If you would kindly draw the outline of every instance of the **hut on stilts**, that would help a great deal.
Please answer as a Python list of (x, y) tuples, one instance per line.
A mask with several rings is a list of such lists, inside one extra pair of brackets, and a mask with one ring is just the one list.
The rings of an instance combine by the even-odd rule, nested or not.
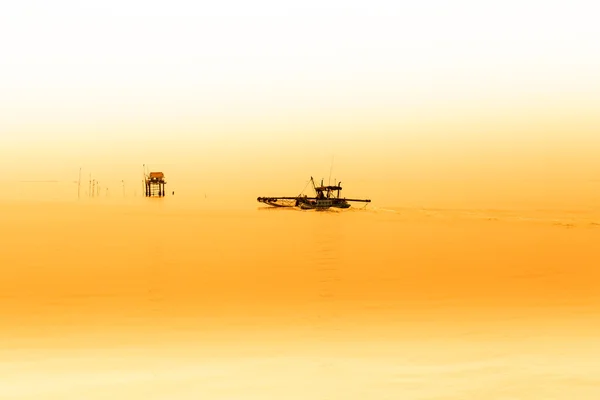
[(165, 197), (165, 187), (166, 183), (165, 178), (163, 172), (149, 172), (145, 178), (145, 197)]

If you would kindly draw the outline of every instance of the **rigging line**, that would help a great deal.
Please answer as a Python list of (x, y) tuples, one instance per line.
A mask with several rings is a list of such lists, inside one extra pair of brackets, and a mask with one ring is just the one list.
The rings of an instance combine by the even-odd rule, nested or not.
[(331, 179), (332, 172), (334, 161), (334, 155), (332, 155), (332, 160), (330, 168), (330, 172), (328, 181), (328, 185), (331, 185), (330, 181)]
[(301, 196), (303, 194), (307, 187), (310, 182), (310, 179), (306, 184), (304, 188), (300, 193), (299, 196)]

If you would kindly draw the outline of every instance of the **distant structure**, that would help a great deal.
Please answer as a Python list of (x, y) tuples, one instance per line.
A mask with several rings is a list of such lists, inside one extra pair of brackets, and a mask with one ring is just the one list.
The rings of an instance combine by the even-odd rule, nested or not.
[(165, 187), (166, 183), (164, 175), (162, 172), (151, 172), (146, 175), (145, 180), (145, 197), (165, 197)]

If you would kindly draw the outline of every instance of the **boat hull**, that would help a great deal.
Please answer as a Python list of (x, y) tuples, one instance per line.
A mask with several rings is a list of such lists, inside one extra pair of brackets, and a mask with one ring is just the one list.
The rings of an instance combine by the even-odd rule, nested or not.
[(349, 203), (342, 199), (318, 199), (316, 200), (308, 200), (300, 202), (298, 205), (300, 208), (305, 210), (312, 209), (319, 209), (338, 208), (345, 209), (350, 207)]

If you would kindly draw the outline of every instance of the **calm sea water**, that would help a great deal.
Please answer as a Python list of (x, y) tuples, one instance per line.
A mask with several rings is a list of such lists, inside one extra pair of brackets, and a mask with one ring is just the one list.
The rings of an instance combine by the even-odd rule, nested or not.
[(548, 211), (379, 209), (375, 207), (327, 212), (270, 209), (218, 210), (202, 204), (178, 204), (168, 199), (124, 202), (4, 203), (1, 208), (0, 297), (0, 399), (199, 399), (600, 399), (599, 295), (600, 219), (594, 212), (576, 210)]

